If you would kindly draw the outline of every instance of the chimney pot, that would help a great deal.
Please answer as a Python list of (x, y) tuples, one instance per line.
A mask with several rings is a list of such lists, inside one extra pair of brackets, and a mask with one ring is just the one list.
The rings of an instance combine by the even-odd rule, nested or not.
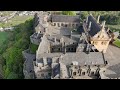
[(97, 23), (99, 23), (100, 15), (99, 15), (97, 19)]

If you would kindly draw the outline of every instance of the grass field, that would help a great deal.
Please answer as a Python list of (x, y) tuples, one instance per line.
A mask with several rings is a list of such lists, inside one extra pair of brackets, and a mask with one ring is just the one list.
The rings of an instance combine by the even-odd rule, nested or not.
[(27, 20), (31, 18), (33, 18), (33, 16), (15, 16), (15, 17), (11, 19), (6, 23), (0, 23), (0, 27), (9, 27), (18, 25), (25, 22)]
[(8, 33), (9, 32), (0, 32), (0, 47), (2, 43), (7, 39)]

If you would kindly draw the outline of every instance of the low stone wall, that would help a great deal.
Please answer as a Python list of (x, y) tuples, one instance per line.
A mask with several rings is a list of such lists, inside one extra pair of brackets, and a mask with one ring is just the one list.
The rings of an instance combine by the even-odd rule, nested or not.
[(14, 29), (14, 27), (9, 27), (5, 28), (0, 28), (1, 33), (2, 32), (7, 31), (13, 31)]

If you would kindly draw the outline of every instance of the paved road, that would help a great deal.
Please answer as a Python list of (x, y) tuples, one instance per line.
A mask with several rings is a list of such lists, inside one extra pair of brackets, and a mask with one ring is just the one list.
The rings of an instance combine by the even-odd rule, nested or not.
[(105, 59), (108, 61), (108, 65), (107, 69), (105, 73), (106, 76), (112, 78), (116, 78), (120, 77), (120, 48), (110, 45), (109, 46), (105, 55)]

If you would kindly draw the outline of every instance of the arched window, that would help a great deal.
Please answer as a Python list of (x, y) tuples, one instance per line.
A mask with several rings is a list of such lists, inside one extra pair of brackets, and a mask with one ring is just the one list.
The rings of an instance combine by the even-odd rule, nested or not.
[(54, 26), (56, 26), (56, 23), (54, 23)]
[(58, 27), (60, 27), (60, 25), (61, 24), (57, 23)]
[(61, 26), (64, 26), (63, 22), (62, 24), (61, 22)]
[(78, 24), (76, 24), (76, 27), (78, 27)]
[(76, 74), (76, 72), (73, 72), (74, 77)]
[(65, 24), (65, 27), (67, 27), (67, 24)]
[(59, 51), (62, 49), (58, 48)]
[(94, 72), (91, 72), (91, 75), (94, 75)]
[(70, 51), (70, 48), (68, 48), (68, 51)]
[(74, 24), (71, 25), (74, 27)]
[(101, 42), (102, 46), (104, 43), (105, 42)]
[(82, 72), (82, 75), (85, 75), (85, 72)]

